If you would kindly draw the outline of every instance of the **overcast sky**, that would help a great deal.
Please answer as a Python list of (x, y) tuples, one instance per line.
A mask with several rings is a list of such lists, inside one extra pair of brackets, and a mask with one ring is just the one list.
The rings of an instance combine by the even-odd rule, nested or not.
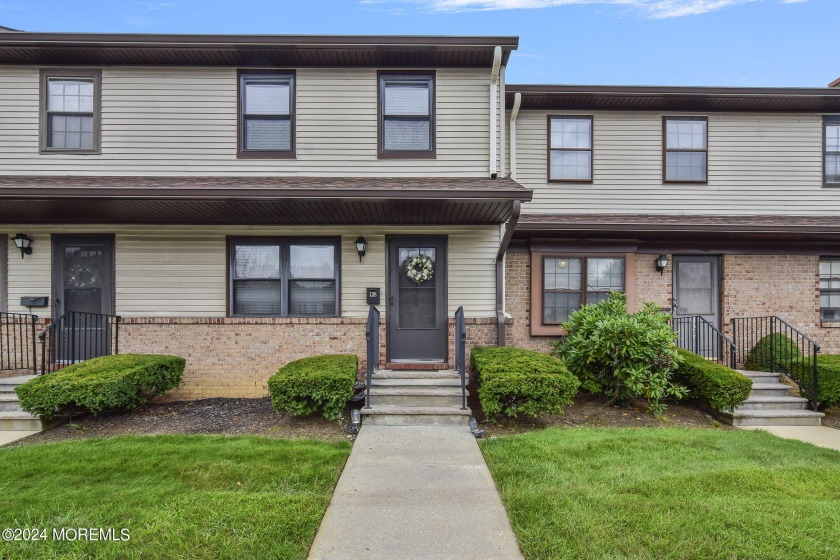
[(172, 33), (519, 35), (520, 47), (509, 64), (508, 83), (615, 84), (821, 87), (840, 76), (840, 53), (839, 44), (840, 0), (290, 0), (136, 0), (0, 0), (0, 25), (30, 31)]

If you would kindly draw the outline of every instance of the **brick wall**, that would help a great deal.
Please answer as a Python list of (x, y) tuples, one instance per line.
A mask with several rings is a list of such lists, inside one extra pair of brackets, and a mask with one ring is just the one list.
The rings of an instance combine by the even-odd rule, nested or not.
[(531, 307), (531, 277), (530, 254), (523, 252), (507, 253), (505, 270), (506, 312), (513, 318), (506, 324), (506, 345), (532, 349), (539, 351), (548, 351), (552, 337), (534, 337), (530, 335)]
[(649, 301), (666, 310), (670, 313), (672, 305), (672, 280), (673, 276), (672, 265), (672, 256), (668, 254), (669, 264), (662, 274), (656, 271), (654, 261), (658, 255), (648, 254), (638, 254), (636, 258), (635, 279), (636, 309), (641, 308), (642, 304)]

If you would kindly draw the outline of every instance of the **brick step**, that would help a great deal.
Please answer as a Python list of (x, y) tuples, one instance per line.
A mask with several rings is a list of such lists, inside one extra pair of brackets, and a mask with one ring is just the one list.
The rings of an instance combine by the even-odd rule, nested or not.
[(791, 387), (787, 385), (778, 382), (772, 383), (755, 383), (754, 381), (750, 395), (750, 397), (762, 397), (785, 396), (790, 396)]
[(40, 431), (45, 427), (40, 418), (32, 415), (24, 411), (5, 411), (0, 413), (0, 431)]
[(371, 388), (371, 405), (376, 406), (426, 407), (460, 407), (462, 400), (460, 387), (442, 388), (403, 388)]
[(805, 410), (745, 410), (747, 411), (726, 412), (720, 413), (724, 421), (734, 426), (820, 426), (824, 414)]
[(363, 423), (373, 425), (410, 426), (426, 426), (430, 425), (453, 426), (467, 426), (471, 413), (470, 409), (462, 410), (458, 407), (419, 407), (397, 406), (373, 406), (369, 409), (362, 408), (361, 413), (364, 418)]

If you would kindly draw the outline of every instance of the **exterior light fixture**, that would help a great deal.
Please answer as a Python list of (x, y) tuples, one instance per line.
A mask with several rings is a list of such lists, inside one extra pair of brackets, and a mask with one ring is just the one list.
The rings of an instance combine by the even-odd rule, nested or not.
[(365, 255), (366, 251), (367, 242), (364, 237), (360, 236), (355, 241), (356, 250), (359, 256), (360, 262), (362, 261), (362, 257)]
[(32, 239), (26, 235), (22, 233), (18, 233), (13, 239), (16, 246), (21, 252), (21, 258), (24, 258), (24, 255), (32, 254), (32, 249), (31, 247)]
[(669, 259), (667, 255), (661, 254), (663, 255), (658, 256), (655, 261), (656, 271), (660, 272), (660, 275), (663, 275), (665, 269), (669, 263)]

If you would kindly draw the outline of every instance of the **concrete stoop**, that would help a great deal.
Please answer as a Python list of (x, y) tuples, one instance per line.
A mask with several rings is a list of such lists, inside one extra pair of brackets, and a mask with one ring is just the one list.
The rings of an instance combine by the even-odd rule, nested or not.
[(386, 370), (378, 370), (372, 377), (370, 395), (371, 409), (362, 408), (361, 413), (364, 417), (363, 423), (370, 425), (399, 426), (466, 426), (471, 415), (470, 408), (461, 410), (461, 392), (460, 377), (456, 370)]
[(0, 378), (0, 431), (43, 431), (47, 426), (42, 419), (27, 412), (22, 409), (14, 388), (35, 377), (28, 375), (14, 377)]
[(792, 396), (790, 386), (780, 382), (780, 375), (768, 372), (761, 372), (740, 370), (738, 371), (753, 381), (752, 390), (748, 399), (733, 411), (719, 413), (722, 419), (729, 424), (736, 427), (785, 426), (820, 426), (824, 414), (806, 409), (807, 400), (797, 396)]

